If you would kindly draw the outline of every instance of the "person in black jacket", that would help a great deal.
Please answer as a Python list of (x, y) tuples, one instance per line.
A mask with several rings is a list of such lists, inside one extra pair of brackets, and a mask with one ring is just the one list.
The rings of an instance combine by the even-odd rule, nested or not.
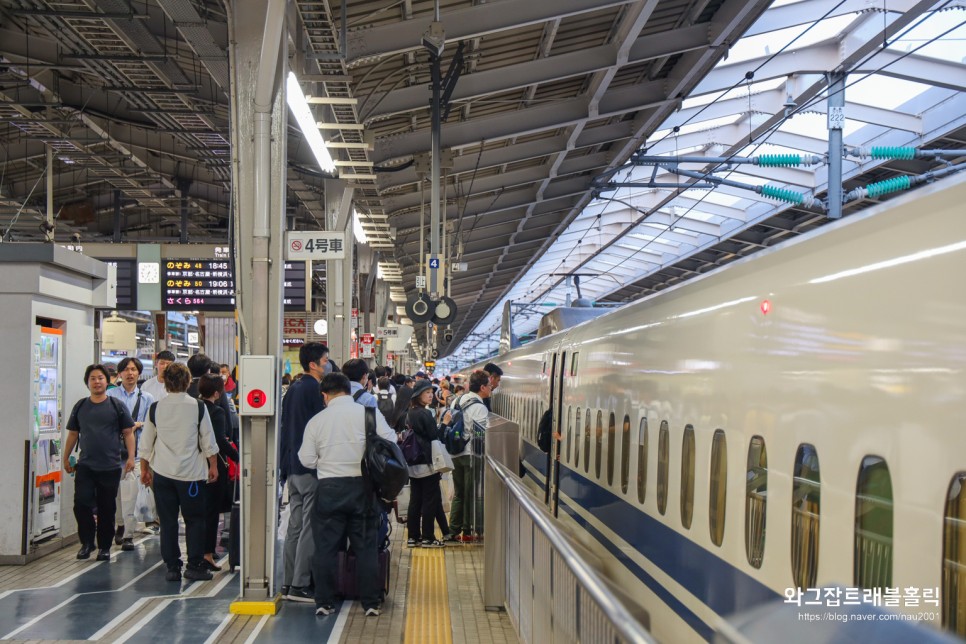
[(409, 535), (407, 547), (443, 547), (445, 543), (434, 538), (434, 523), (437, 515), (442, 513), (442, 500), (440, 486), (440, 474), (434, 472), (432, 466), (432, 453), (431, 442), (439, 438), (435, 415), (428, 407), (432, 401), (434, 394), (431, 382), (427, 380), (420, 380), (415, 383), (410, 407), (404, 421), (414, 433), (421, 455), (417, 462), (410, 464), (410, 478), (411, 494), (407, 526)]
[(312, 528), (312, 517), (318, 483), (317, 472), (302, 465), (297, 454), (302, 445), (307, 423), (326, 407), (319, 386), (328, 364), (328, 349), (324, 344), (313, 342), (301, 346), (299, 358), (304, 373), (289, 386), (281, 406), (279, 478), (288, 487), (289, 509), (289, 521), (283, 549), (283, 571), (282, 594), (285, 599), (296, 602), (313, 603), (315, 595), (311, 585), (312, 565), (315, 543)]
[[(196, 353), (189, 358), (186, 364), (191, 375), (191, 382), (186, 393), (191, 397), (199, 398), (199, 381), (201, 376), (211, 373), (219, 374), (220, 366), (203, 353)], [(237, 415), (234, 410), (228, 396), (220, 396), (215, 403), (224, 411), (229, 424), (229, 436), (234, 440), (238, 440), (235, 431), (237, 424)]]
[(215, 550), (217, 543), (219, 519), (219, 513), (230, 511), (231, 505), (231, 491), (233, 483), (229, 481), (227, 457), (238, 463), (239, 457), (237, 451), (229, 440), (229, 423), (222, 408), (217, 403), (218, 399), (224, 395), (224, 382), (220, 375), (206, 374), (200, 378), (198, 383), (199, 397), (204, 401), (211, 420), (219, 453), (217, 457), (218, 479), (206, 485), (205, 513), (205, 553), (202, 565), (212, 572), (218, 572), (222, 569), (215, 564)]

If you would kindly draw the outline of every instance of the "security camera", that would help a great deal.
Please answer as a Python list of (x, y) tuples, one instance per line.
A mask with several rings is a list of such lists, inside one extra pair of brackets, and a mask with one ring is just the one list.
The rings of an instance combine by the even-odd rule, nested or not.
[(453, 332), (450, 330), (446, 330), (443, 335), (443, 340), (448, 343), (452, 341), (453, 339)]
[(445, 34), (441, 23), (433, 22), (427, 31), (423, 34), (421, 43), (430, 53), (438, 58), (442, 55), (445, 45)]
[(71, 234), (70, 240), (74, 243), (79, 243), (81, 240), (81, 236), (80, 234), (75, 232), (76, 233)]

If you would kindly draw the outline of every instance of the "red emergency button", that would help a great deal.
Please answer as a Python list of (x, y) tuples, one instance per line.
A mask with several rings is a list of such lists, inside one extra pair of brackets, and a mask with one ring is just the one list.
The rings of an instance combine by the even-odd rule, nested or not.
[(247, 402), (249, 406), (256, 409), (263, 407), (267, 400), (265, 392), (259, 389), (254, 389), (247, 394)]

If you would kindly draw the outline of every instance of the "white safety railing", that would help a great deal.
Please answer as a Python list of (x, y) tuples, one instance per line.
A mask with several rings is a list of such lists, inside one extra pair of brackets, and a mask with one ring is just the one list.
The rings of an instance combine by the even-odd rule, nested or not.
[[(588, 565), (555, 525), (554, 520), (533, 498), (515, 474), (491, 456), (486, 456), (488, 486), (485, 510), (493, 520), (485, 525), (496, 527), (496, 534), (486, 531), (486, 572), (505, 579), (501, 595), (494, 596), (491, 584), (487, 584), (486, 603), (490, 609), (501, 599), (522, 641), (532, 644), (551, 644), (559, 642), (616, 643), (628, 642), (641, 643), (654, 642), (653, 638), (612, 590), (598, 572)], [(502, 571), (497, 564), (502, 559)]]

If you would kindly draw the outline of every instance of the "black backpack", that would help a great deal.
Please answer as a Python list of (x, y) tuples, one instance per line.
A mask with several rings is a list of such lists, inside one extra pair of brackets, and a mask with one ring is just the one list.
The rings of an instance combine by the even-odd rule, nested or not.
[(379, 391), (377, 397), (377, 407), (387, 421), (387, 424), (394, 413), (395, 403), (393, 402), (391, 392), (385, 392)]
[(362, 462), (363, 475), (378, 497), (386, 503), (394, 501), (402, 489), (409, 481), (408, 468), (398, 443), (380, 437), (376, 432), (376, 410), (368, 406), (365, 410), (365, 425), (366, 433), (365, 450)]
[(464, 452), (465, 448), (471, 437), (465, 426), (464, 412), (474, 404), (483, 404), (479, 399), (471, 399), (465, 407), (461, 406), (458, 400), (452, 412), (449, 426), (447, 426), (444, 432), (442, 441), (448, 453), (455, 456), (460, 455)]

